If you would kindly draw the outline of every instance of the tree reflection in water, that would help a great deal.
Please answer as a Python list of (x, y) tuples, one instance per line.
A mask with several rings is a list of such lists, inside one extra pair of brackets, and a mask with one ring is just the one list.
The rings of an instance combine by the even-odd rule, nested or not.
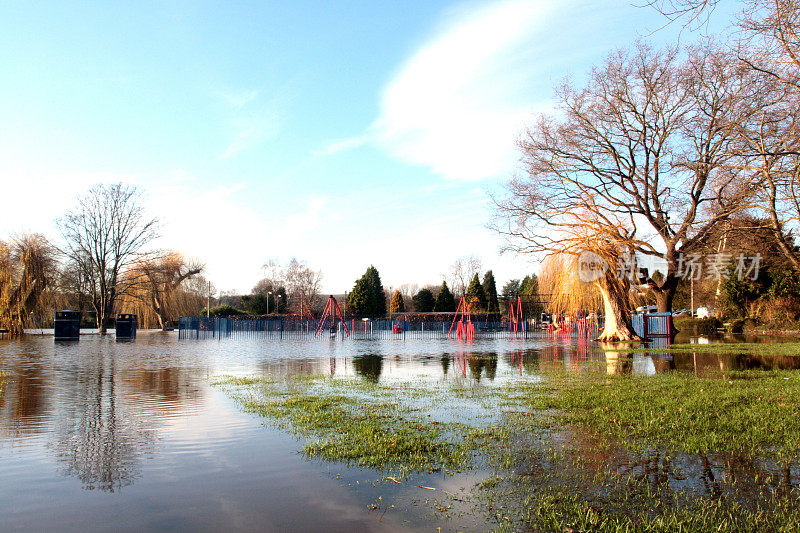
[(361, 355), (353, 357), (352, 362), (354, 368), (357, 374), (374, 383), (377, 383), (381, 375), (383, 363), (383, 357), (379, 355)]
[(186, 402), (195, 403), (200, 394), (191, 373), (175, 368), (149, 369), (118, 369), (113, 355), (85, 354), (80, 367), (71, 370), (58, 384), (59, 403), (54, 416), (55, 431), (50, 446), (63, 466), (65, 473), (81, 480), (84, 489), (114, 492), (134, 482), (141, 475), (140, 458), (153, 452), (159, 430), (165, 418), (184, 411)]

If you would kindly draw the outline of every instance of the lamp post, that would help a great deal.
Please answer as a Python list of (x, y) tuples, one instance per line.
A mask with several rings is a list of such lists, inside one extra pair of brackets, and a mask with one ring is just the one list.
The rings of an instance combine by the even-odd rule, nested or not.
[(269, 315), (269, 302), (270, 298), (268, 298), (272, 295), (272, 291), (267, 291), (268, 296), (267, 299), (267, 315)]

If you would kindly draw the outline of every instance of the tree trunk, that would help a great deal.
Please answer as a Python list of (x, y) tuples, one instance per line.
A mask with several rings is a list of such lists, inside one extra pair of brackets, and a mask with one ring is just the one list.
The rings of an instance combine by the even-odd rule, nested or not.
[(657, 309), (659, 313), (672, 311), (672, 305), (677, 287), (677, 279), (674, 275), (670, 274), (659, 289), (655, 291)]
[(596, 340), (607, 342), (619, 342), (641, 340), (634, 330), (631, 322), (630, 303), (627, 282), (616, 277), (615, 273), (609, 270), (596, 282), (604, 302), (605, 321), (603, 330)]

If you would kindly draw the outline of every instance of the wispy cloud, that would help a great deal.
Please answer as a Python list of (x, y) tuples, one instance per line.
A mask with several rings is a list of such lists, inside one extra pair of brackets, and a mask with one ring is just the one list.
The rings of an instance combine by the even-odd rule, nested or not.
[(331, 142), (317, 153), (320, 155), (330, 155), (347, 150), (362, 146), (370, 141), (369, 135), (366, 134), (358, 136), (344, 139)]
[(536, 40), (550, 30), (545, 24), (558, 6), (563, 9), (568, 3), (555, 0), (514, 0), (496, 2), (463, 10), (450, 18), (437, 34), (416, 51), (403, 65), (383, 90), (379, 115), (364, 135), (334, 142), (323, 151), (328, 155), (369, 142), (377, 145), (392, 156), (408, 163), (428, 167), (444, 177), (463, 180), (477, 180), (510, 175), (517, 158), (515, 140), (534, 112), (549, 103), (531, 99), (530, 81), (537, 73)]
[(216, 91), (215, 94), (231, 107), (239, 109), (244, 107), (258, 98), (259, 92), (258, 90), (253, 89), (251, 90), (241, 90), (237, 91), (221, 90)]
[(221, 156), (222, 159), (228, 159), (256, 146), (267, 140), (276, 136), (279, 131), (279, 119), (276, 113), (267, 111), (244, 118), (233, 121), (233, 137)]

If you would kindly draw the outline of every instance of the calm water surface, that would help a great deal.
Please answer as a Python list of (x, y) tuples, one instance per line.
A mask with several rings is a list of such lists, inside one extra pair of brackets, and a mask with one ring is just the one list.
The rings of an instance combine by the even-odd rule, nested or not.
[[(377, 473), (307, 460), (297, 453), (301, 446), (294, 438), (264, 425), (264, 420), (244, 413), (212, 382), (222, 376), (319, 374), (352, 375), (375, 381), (414, 380), (454, 380), (474, 387), (501, 385), (505, 380), (536, 379), (543, 365), (569, 372), (581, 372), (585, 361), (605, 361), (605, 371), (650, 374), (671, 369), (697, 371), (771, 365), (796, 368), (794, 358), (767, 362), (743, 356), (693, 355), (602, 354), (597, 348), (568, 339), (488, 340), (468, 344), (431, 340), (354, 341), (237, 339), (178, 341), (175, 334), (141, 332), (136, 342), (116, 342), (113, 337), (85, 336), (77, 343), (55, 343), (50, 336), (33, 336), (21, 341), (0, 341), (0, 368), (10, 372), (0, 392), (0, 514), (4, 529), (114, 530), (221, 529), (372, 531), (435, 528), (419, 490), (394, 488), (393, 497), (408, 504), (402, 513), (371, 513), (367, 506), (385, 492), (373, 484)], [(468, 476), (438, 476), (434, 481), (452, 491), (475, 482)], [(480, 522), (456, 519), (446, 527), (482, 528)]]

